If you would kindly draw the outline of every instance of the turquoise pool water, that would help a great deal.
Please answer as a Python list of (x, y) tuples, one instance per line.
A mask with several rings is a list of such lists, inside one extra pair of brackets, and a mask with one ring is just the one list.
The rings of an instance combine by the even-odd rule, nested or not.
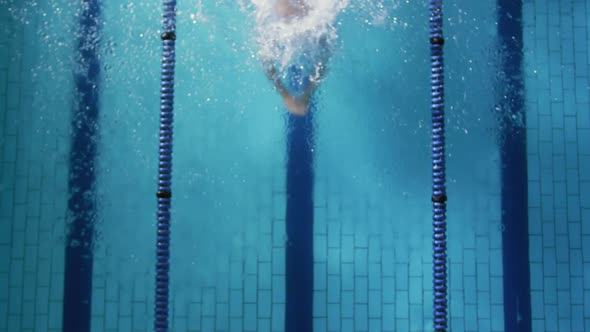
[[(147, 331), (153, 327), (156, 186), (161, 47), (159, 2), (101, 3), (95, 40), (79, 46), (82, 5), (62, 0), (44, 2), (0, 0), (0, 331), (66, 331), (64, 318), (80, 309), (66, 305), (64, 275), (73, 271), (64, 256), (86, 244), (71, 241), (75, 219), (70, 199), (76, 192), (72, 174), (91, 174), (95, 180), (83, 196), (94, 206), (86, 217), (93, 227), (91, 254), (80, 260), (92, 268), (87, 296), (79, 299), (87, 304), (90, 331)], [(590, 12), (583, 1), (524, 1), (522, 5), (523, 51), (502, 49), (497, 17), (511, 11), (492, 1), (474, 3), (467, 1), (445, 2), (445, 43), (448, 208), (449, 326), (452, 331), (582, 331), (590, 329), (590, 141), (588, 23)], [(327, 74), (316, 95), (314, 116), (313, 257), (312, 317), (313, 331), (426, 331), (432, 327), (432, 230), (428, 16), (427, 3), (410, 1), (351, 1), (335, 20), (338, 36)], [(258, 58), (253, 7), (248, 1), (179, 1), (178, 6), (174, 140), (170, 322), (172, 331), (285, 331), (287, 247), (294, 241), (287, 236), (287, 115)], [(526, 133), (527, 211), (529, 252), (508, 252), (504, 235), (511, 227), (502, 211), (502, 162), (500, 139), (513, 127)], [(73, 137), (84, 127), (71, 118), (80, 107), (79, 80), (87, 72), (79, 67), (85, 46), (100, 45), (91, 51), (100, 65), (100, 79), (96, 83), (98, 118), (92, 122), (95, 163), (80, 173), (72, 172)], [(506, 257), (525, 255), (531, 299), (514, 313), (503, 288), (520, 281), (504, 264)], [(522, 91), (514, 92), (512, 72), (507, 72), (502, 60), (516, 54), (522, 58)], [(507, 95), (523, 98), (526, 120), (511, 117)], [(519, 328), (508, 322), (514, 316)]]

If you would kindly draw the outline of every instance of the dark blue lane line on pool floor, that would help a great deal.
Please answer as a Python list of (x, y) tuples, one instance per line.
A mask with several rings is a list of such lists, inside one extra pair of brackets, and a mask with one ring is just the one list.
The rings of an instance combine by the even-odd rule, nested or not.
[(95, 217), (96, 213), (95, 208), (96, 158), (97, 147), (99, 100), (99, 83), (100, 67), (98, 49), (101, 10), (99, 0), (84, 0), (80, 21), (77, 61), (78, 71), (75, 76), (74, 106), (71, 125), (72, 129), (69, 174), (69, 187), (68, 216), (69, 226), (66, 239), (63, 315), (63, 332), (90, 332), (93, 256), (92, 249)]
[(313, 159), (313, 108), (306, 117), (289, 116), (288, 120), (287, 149), (287, 173), (286, 194), (287, 198), (286, 213), (286, 233), (287, 237), (286, 250), (286, 296), (285, 319), (285, 332), (311, 332), (313, 323), (312, 317), (313, 313), (313, 197), (314, 180)]
[(506, 77), (499, 90), (506, 95), (500, 102), (504, 107), (501, 108), (522, 119), (522, 126), (518, 127), (511, 123), (503, 123), (501, 147), (501, 191), (502, 221), (504, 228), (502, 235), (503, 248), (504, 302), (505, 332), (531, 332), (531, 309), (528, 222), (528, 187), (525, 114), (523, 72), (523, 51), (522, 0), (498, 0), (498, 34), (503, 57), (502, 62), (502, 69)]

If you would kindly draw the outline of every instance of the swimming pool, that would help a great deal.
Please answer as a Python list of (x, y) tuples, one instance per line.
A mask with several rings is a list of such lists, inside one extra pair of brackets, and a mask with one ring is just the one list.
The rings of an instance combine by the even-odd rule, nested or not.
[[(155, 203), (161, 43), (160, 2), (102, 3), (97, 9), (97, 20), (84, 20), (84, 7), (62, 0), (45, 2), (0, 0), (0, 128), (1, 132), (0, 235), (0, 331), (72, 331), (71, 319), (93, 331), (146, 331), (153, 327)], [(581, 1), (511, 1), (504, 7), (501, 0), (476, 3), (465, 1), (445, 2), (445, 51), (447, 132), (449, 323), (451, 331), (582, 331), (590, 329), (590, 126), (588, 79), (589, 8)], [(309, 320), (315, 331), (425, 331), (432, 326), (431, 190), (428, 10), (426, 2), (398, 1), (351, 2), (337, 18), (338, 46), (315, 101), (313, 148), (313, 261), (313, 285), (295, 288), (308, 293), (314, 303)], [(289, 270), (286, 252), (294, 240), (286, 237), (287, 117), (256, 56), (252, 8), (247, 1), (179, 1), (178, 17), (172, 217), (171, 299), (170, 320), (172, 331), (285, 331)], [(500, 148), (515, 127), (526, 135), (525, 150)], [(518, 17), (522, 7), (522, 25), (499, 21), (498, 17)], [(526, 113), (525, 119), (510, 116), (520, 101)], [(519, 41), (517, 28), (523, 35), (523, 49), (501, 48)], [(507, 176), (525, 171), (527, 179), (522, 183)], [(89, 224), (76, 229), (78, 220)], [(512, 231), (525, 225), (525, 233)]]

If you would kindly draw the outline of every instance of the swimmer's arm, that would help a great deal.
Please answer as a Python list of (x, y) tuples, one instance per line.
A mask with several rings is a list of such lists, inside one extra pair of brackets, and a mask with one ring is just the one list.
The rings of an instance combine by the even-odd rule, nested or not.
[(287, 90), (282, 83), (281, 80), (275, 77), (276, 69), (274, 65), (269, 65), (266, 73), (268, 78), (272, 81), (275, 87), (279, 93), (283, 98), (290, 97), (290, 95), (287, 91)]
[(323, 79), (325, 71), (325, 65), (321, 65), (318, 69), (317, 78), (311, 82), (310, 83), (302, 95), (305, 100), (309, 100), (315, 91), (322, 79)]

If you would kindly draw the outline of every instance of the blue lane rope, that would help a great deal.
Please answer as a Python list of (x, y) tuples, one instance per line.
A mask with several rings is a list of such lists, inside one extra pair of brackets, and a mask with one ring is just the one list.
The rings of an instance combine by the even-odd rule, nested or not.
[(447, 331), (447, 256), (446, 249), (447, 245), (446, 236), (446, 204), (447, 200), (445, 182), (445, 143), (444, 120), (444, 76), (443, 53), (444, 40), (442, 30), (442, 0), (430, 0), (430, 39), (431, 61), (431, 93), (432, 101), (431, 105), (432, 117), (432, 152), (433, 192), (432, 200), (433, 204), (433, 285), (434, 305), (433, 309), (434, 319), (434, 328), (435, 332)]
[(175, 64), (176, 16), (176, 0), (163, 0), (163, 32), (161, 36), (163, 47), (161, 74), (161, 91), (159, 143), (158, 181), (157, 200), (157, 226), (156, 265), (155, 312), (154, 328), (156, 332), (168, 332), (169, 282), (170, 234), (170, 216), (171, 196), (173, 129), (174, 74)]

